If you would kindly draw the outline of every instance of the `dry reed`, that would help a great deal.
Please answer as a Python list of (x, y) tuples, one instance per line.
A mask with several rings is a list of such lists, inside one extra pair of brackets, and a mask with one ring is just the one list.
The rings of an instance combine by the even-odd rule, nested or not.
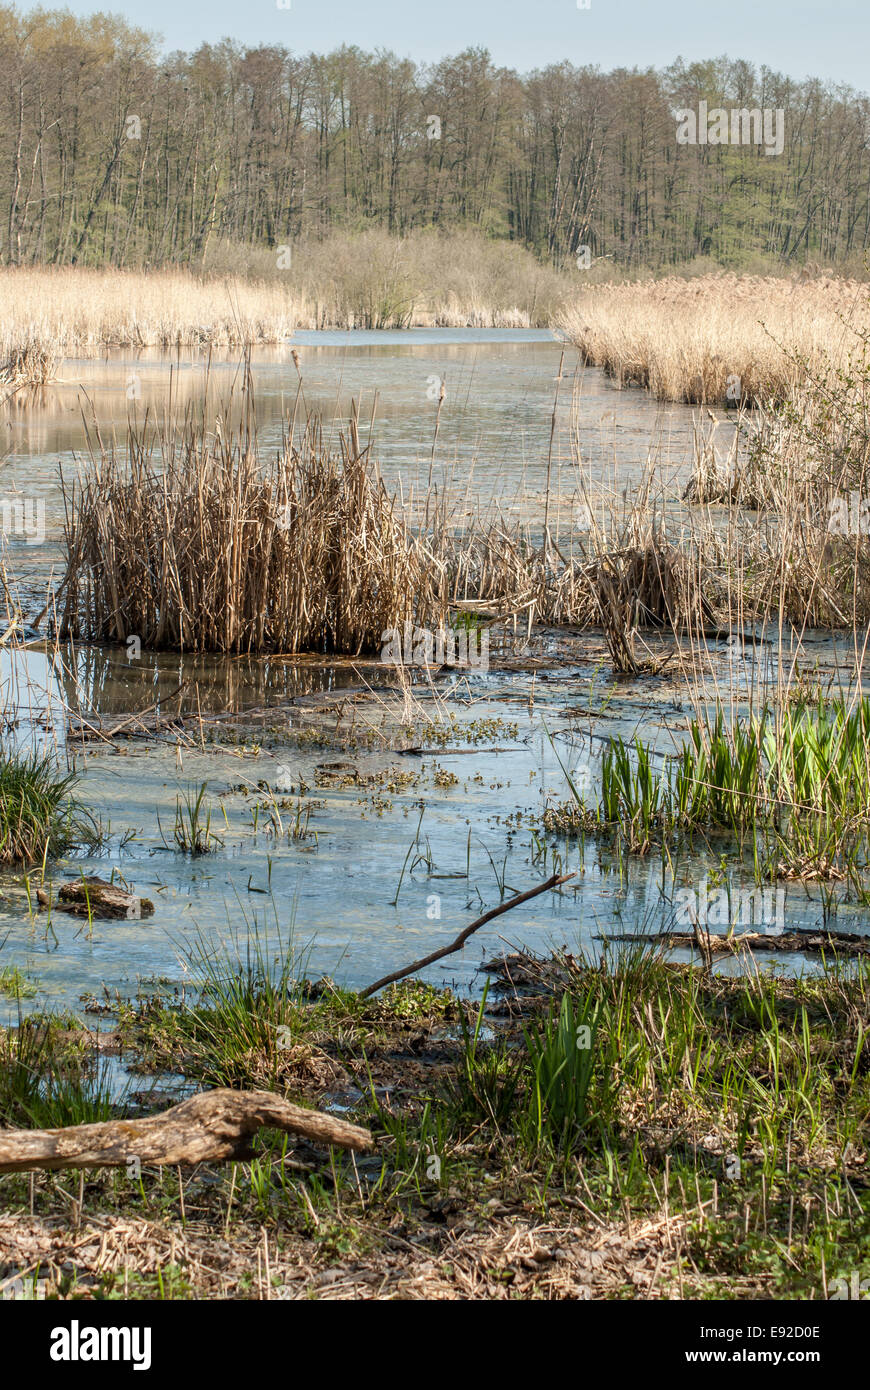
[[(736, 414), (734, 437), (719, 451), (717, 417), (695, 429), (696, 475), (687, 508), (657, 483), (654, 457), (641, 485), (609, 503), (583, 530), (552, 535), (542, 522), (508, 523), (498, 512), (469, 518), (442, 488), (404, 505), (388, 494), (353, 419), (335, 448), (327, 447), (320, 422), (311, 416), (298, 432), (291, 421), (282, 446), (270, 461), (260, 459), (249, 403), (237, 417), (231, 402), (210, 432), (193, 413), (159, 431), (147, 424), (130, 428), (126, 460), (99, 444), (76, 490), (67, 497), (68, 570), (61, 632), (114, 641), (138, 634), (145, 645), (236, 652), (315, 650), (352, 653), (378, 648), (387, 629), (442, 626), (451, 610), (477, 611), (483, 618), (603, 629), (616, 670), (638, 670), (634, 635), (643, 627), (700, 635), (772, 620), (843, 629), (870, 625), (870, 498), (864, 502), (870, 465), (870, 347), (861, 334), (851, 336), (848, 371), (822, 353), (816, 366), (803, 365), (801, 382), (780, 404)], [(831, 528), (831, 505), (839, 501), (849, 525)]]
[(64, 357), (112, 348), (271, 344), (286, 341), (296, 329), (429, 326), (526, 327), (550, 322), (576, 284), (571, 276), (541, 265), (528, 250), (471, 233), (418, 233), (404, 239), (373, 231), (354, 235), (343, 234), (289, 248), (287, 269), (279, 268), (279, 250), (218, 246), (204, 269), (148, 272), (75, 268), (7, 268), (0, 271), (0, 381), (13, 385), (43, 382), (54, 378)]
[(432, 567), (402, 520), (360, 441), (354, 419), (335, 450), (327, 445), (318, 420), (311, 416), (297, 434), (293, 429), (270, 460), (262, 462), (248, 407), (234, 424), (227, 415), (209, 432), (190, 413), (182, 424), (161, 435), (146, 426), (129, 429), (127, 457), (120, 460), (113, 448), (101, 448), (66, 499), (67, 567), (61, 633), (119, 642), (134, 634), (148, 647), (241, 653), (269, 650), (354, 653), (380, 648), (383, 631), (413, 621), (437, 627), (442, 616)]
[(557, 326), (579, 348), (588, 363), (602, 368), (620, 384), (644, 386), (660, 399), (695, 403), (734, 405), (785, 399), (800, 383), (805, 365), (818, 368), (823, 362), (845, 364), (853, 338), (848, 326), (870, 328), (870, 300), (865, 284), (827, 276), (788, 279), (723, 274), (684, 279), (673, 277), (648, 283), (614, 284), (590, 288), (557, 317)]
[[(840, 361), (822, 353), (817, 361), (800, 363), (801, 380), (784, 398), (765, 409), (739, 413), (732, 441), (720, 451), (716, 436), (723, 423), (713, 417), (712, 427), (696, 425), (694, 476), (685, 493), (689, 501), (725, 504), (727, 510), (714, 527), (706, 526), (707, 542), (703, 547), (706, 573), (726, 572), (733, 602), (757, 619), (774, 617), (802, 627), (865, 628), (870, 622), (870, 425), (870, 343), (864, 328), (849, 333)], [(714, 557), (710, 539), (717, 529), (721, 554)]]
[(247, 413), (233, 418), (231, 402), (210, 432), (192, 412), (162, 432), (148, 423), (130, 426), (125, 458), (97, 441), (90, 461), (66, 496), (66, 571), (60, 634), (121, 642), (134, 634), (148, 647), (244, 653), (272, 650), (356, 653), (378, 649), (386, 632), (409, 623), (432, 630), (442, 626), (451, 610), (476, 611), (487, 619), (603, 627), (612, 651), (630, 650), (635, 627), (683, 627), (709, 621), (712, 616), (687, 555), (664, 538), (647, 500), (623, 499), (623, 513), (610, 512), (607, 528), (568, 538), (568, 551), (524, 522), (508, 526), (501, 518), (479, 515), (457, 532), (449, 525), (450, 507), (443, 494), (434, 507), (403, 508), (388, 494), (353, 419), (334, 450), (326, 445), (320, 420), (311, 415), (299, 431), (291, 420), (282, 447), (264, 464)]

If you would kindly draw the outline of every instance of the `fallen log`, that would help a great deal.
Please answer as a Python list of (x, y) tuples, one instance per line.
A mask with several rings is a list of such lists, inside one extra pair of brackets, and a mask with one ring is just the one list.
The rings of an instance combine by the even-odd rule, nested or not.
[(158, 1166), (247, 1159), (252, 1156), (251, 1138), (264, 1126), (300, 1135), (316, 1143), (363, 1151), (373, 1146), (370, 1131), (315, 1110), (304, 1109), (270, 1093), (217, 1089), (200, 1093), (159, 1114), (135, 1120), (115, 1120), (51, 1130), (0, 1130), (0, 1173), (47, 1169), (129, 1166), (131, 1161)]
[(82, 916), (97, 918), (111, 918), (140, 919), (154, 914), (154, 905), (151, 900), (131, 893), (116, 884), (112, 884), (93, 876), (85, 876), (62, 884), (53, 903), (51, 896), (42, 889), (37, 889), (37, 902), (43, 907), (53, 906), (56, 910)]
[(596, 939), (606, 939), (612, 942), (645, 942), (699, 950), (710, 953), (737, 952), (743, 949), (774, 952), (837, 953), (853, 956), (870, 955), (870, 938), (858, 936), (852, 933), (811, 929), (798, 929), (778, 935), (771, 933), (749, 931), (728, 935), (702, 930), (690, 932), (667, 930), (656, 933), (625, 933), (607, 936), (596, 934)]

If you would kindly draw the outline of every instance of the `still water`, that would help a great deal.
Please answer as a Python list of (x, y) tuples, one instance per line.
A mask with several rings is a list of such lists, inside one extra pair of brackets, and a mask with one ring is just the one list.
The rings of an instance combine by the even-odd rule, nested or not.
[[(403, 331), (298, 332), (287, 346), (255, 350), (251, 364), (259, 442), (265, 451), (279, 443), (289, 419), (317, 411), (334, 433), (344, 426), (356, 402), (363, 441), (370, 440), (388, 485), (408, 504), (432, 486), (453, 496), (455, 523), (497, 510), (510, 520), (540, 521), (549, 476), (553, 527), (570, 532), (579, 496), (618, 497), (635, 489), (653, 457), (657, 481), (667, 495), (677, 496), (689, 473), (693, 418), (690, 406), (657, 403), (641, 390), (618, 390), (599, 369), (580, 367), (577, 353), (543, 330), (414, 329)], [(93, 448), (123, 446), (129, 420), (150, 421), (155, 428), (191, 410), (215, 418), (234, 391), (238, 410), (244, 376), (238, 353), (146, 350), (64, 362), (60, 382), (39, 393), (16, 395), (2, 416), (3, 456), (0, 502), (22, 503), (24, 522), (5, 537), (15, 576), (32, 591), (61, 563), (63, 509), (60, 479), (70, 488)]]
[[(375, 739), (339, 752), (297, 738), (303, 702), (319, 702), (324, 728), (332, 728), (342, 703), (378, 674), (312, 661), (193, 659), (92, 647), (2, 652), (0, 674), (7, 741), (53, 747), (81, 773), (79, 796), (99, 818), (107, 839), (98, 855), (74, 858), (50, 869), (55, 882), (84, 873), (119, 875), (155, 904), (155, 916), (140, 921), (94, 922), (32, 911), (19, 873), (0, 879), (0, 964), (19, 965), (38, 986), (27, 1007), (81, 1008), (82, 999), (167, 981), (184, 989), (191, 942), (219, 952), (256, 929), (275, 951), (294, 947), (307, 971), (359, 987), (449, 941), (471, 918), (563, 867), (576, 871), (571, 884), (491, 923), (458, 954), (428, 971), (431, 980), (480, 986), (478, 964), (505, 945), (601, 950), (601, 936), (663, 924), (675, 887), (716, 867), (715, 855), (664, 870), (658, 859), (616, 865), (594, 845), (543, 848), (535, 826), (547, 801), (567, 796), (565, 770), (581, 752), (594, 772), (603, 733), (641, 731), (667, 754), (686, 727), (686, 713), (671, 692), (611, 686), (603, 647), (591, 637), (578, 637), (570, 659), (544, 682), (528, 672), (478, 674), (428, 713), (443, 722), (453, 712), (460, 728), (444, 745), (410, 756)], [(460, 514), (497, 509), (515, 519), (539, 517), (549, 474), (555, 516), (568, 530), (580, 482), (596, 497), (632, 493), (652, 458), (664, 492), (677, 497), (689, 471), (693, 420), (690, 408), (656, 403), (642, 391), (619, 391), (597, 370), (585, 369), (549, 334), (536, 330), (424, 330), (296, 334), (291, 344), (252, 355), (254, 399), (261, 447), (277, 445), (290, 415), (318, 410), (337, 430), (356, 402), (363, 439), (370, 435), (384, 475), (406, 500), (430, 485), (452, 488)], [(245, 379), (237, 355), (142, 352), (65, 362), (60, 385), (8, 406), (4, 419), (3, 498), (32, 504), (25, 516), (43, 518), (43, 534), (7, 534), (4, 559), (25, 617), (35, 615), (62, 563), (62, 476), (69, 487), (99, 439), (122, 446), (129, 416), (164, 422), (188, 409), (212, 414)], [(67, 715), (119, 716), (156, 707), (189, 715), (270, 710), (256, 741), (176, 748), (168, 733), (155, 742), (67, 743)], [(205, 782), (217, 843), (213, 853), (191, 858), (172, 845), (176, 807)], [(270, 792), (292, 803), (304, 784), (312, 803), (307, 839), (268, 833), (260, 807)], [(788, 926), (819, 925), (819, 902), (799, 888), (789, 889)], [(583, 735), (570, 712), (607, 696), (607, 717)], [(323, 763), (347, 762), (343, 776), (323, 778)], [(0, 996), (0, 1019), (14, 1017), (16, 1003)]]

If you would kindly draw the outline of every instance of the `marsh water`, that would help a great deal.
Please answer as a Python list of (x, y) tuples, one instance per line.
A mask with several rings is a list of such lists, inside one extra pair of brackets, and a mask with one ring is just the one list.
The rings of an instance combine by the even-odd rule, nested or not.
[[(188, 657), (113, 647), (0, 647), (5, 740), (52, 749), (82, 776), (77, 794), (99, 819), (104, 836), (98, 853), (69, 857), (48, 870), (55, 883), (86, 873), (119, 877), (156, 906), (148, 919), (92, 922), (36, 908), (19, 872), (0, 881), (0, 965), (17, 965), (37, 988), (24, 1007), (96, 1008), (106, 995), (188, 988), (190, 951), (242, 951), (254, 931), (272, 954), (294, 950), (305, 973), (359, 987), (447, 942), (473, 917), (560, 869), (576, 873), (570, 884), (496, 920), (426, 975), (433, 981), (481, 988), (480, 963), (506, 946), (598, 952), (606, 936), (663, 925), (677, 885), (740, 875), (714, 845), (665, 866), (660, 857), (618, 862), (592, 841), (568, 846), (540, 832), (543, 807), (567, 796), (566, 769), (595, 777), (605, 736), (639, 732), (665, 755), (675, 749), (691, 715), (675, 678), (615, 683), (601, 642), (586, 634), (544, 641), (536, 662), (509, 661), (407, 693), (405, 713), (382, 687), (384, 667), (313, 659)], [(364, 437), (369, 430), (386, 480), (406, 498), (430, 484), (450, 488), (469, 512), (496, 508), (521, 520), (539, 516), (547, 483), (567, 529), (580, 482), (596, 498), (636, 489), (653, 454), (658, 481), (676, 498), (690, 469), (693, 416), (689, 407), (658, 404), (641, 391), (619, 390), (598, 371), (582, 369), (551, 335), (536, 331), (411, 330), (400, 333), (298, 333), (287, 346), (254, 352), (251, 369), (260, 446), (276, 445), (293, 411), (319, 410), (337, 429), (355, 401)], [(122, 442), (129, 414), (164, 419), (181, 409), (211, 410), (244, 381), (237, 353), (120, 353), (64, 363), (61, 383), (6, 407), (2, 497), (30, 508), (9, 515), (32, 520), (5, 536), (5, 565), (24, 620), (37, 614), (62, 561), (62, 476), (70, 483), (98, 438)], [(70, 714), (91, 720), (152, 712), (185, 717), (184, 741), (166, 725), (151, 738), (76, 740), (67, 733)], [(192, 856), (178, 850), (172, 834), (178, 809), (205, 784), (213, 852)], [(821, 895), (799, 884), (786, 888), (787, 927), (821, 925)], [(832, 672), (851, 660), (830, 639), (807, 636), (803, 656)], [(739, 667), (723, 642), (718, 654), (723, 682), (767, 678)], [(256, 711), (259, 733), (231, 736), (233, 714)], [(864, 914), (841, 905), (837, 927), (866, 931)], [(423, 734), (399, 736), (404, 723), (423, 711)], [(0, 1021), (15, 1016), (17, 1000), (0, 997)], [(813, 968), (805, 959), (783, 954), (781, 969)], [(308, 808), (301, 834), (287, 833), (302, 805)], [(331, 729), (353, 736), (329, 746)]]
[[(287, 346), (256, 349), (251, 366), (258, 437), (264, 451), (280, 443), (289, 421), (317, 412), (334, 436), (345, 424), (355, 404), (364, 441), (369, 441), (388, 484), (408, 503), (432, 486), (451, 493), (457, 523), (472, 514), (501, 512), (507, 519), (539, 521), (549, 477), (553, 527), (570, 531), (579, 495), (614, 496), (636, 487), (652, 454), (659, 483), (674, 494), (688, 475), (693, 412), (685, 406), (657, 404), (641, 391), (618, 391), (598, 369), (580, 369), (574, 349), (564, 349), (546, 330), (410, 330), (401, 331), (298, 332)], [(122, 447), (129, 420), (150, 421), (156, 430), (192, 410), (210, 419), (239, 409), (245, 378), (238, 351), (202, 350), (119, 352), (64, 362), (59, 381), (39, 393), (20, 393), (7, 405), (2, 422), (4, 463), (0, 501), (23, 503), (17, 526), (7, 525), (6, 544), (21, 582), (35, 586), (60, 562), (63, 510), (60, 477), (71, 487), (78, 470), (101, 445)]]

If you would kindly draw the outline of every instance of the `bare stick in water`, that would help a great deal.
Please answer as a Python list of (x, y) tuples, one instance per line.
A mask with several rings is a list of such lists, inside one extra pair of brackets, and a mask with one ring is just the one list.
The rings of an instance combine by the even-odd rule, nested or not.
[(409, 965), (380, 979), (360, 992), (359, 998), (367, 998), (382, 988), (411, 974), (460, 949), (468, 937), (479, 928), (494, 918), (550, 889), (555, 888), (575, 876), (574, 872), (563, 875), (553, 875), (545, 882), (488, 911), (465, 928), (452, 943)]

